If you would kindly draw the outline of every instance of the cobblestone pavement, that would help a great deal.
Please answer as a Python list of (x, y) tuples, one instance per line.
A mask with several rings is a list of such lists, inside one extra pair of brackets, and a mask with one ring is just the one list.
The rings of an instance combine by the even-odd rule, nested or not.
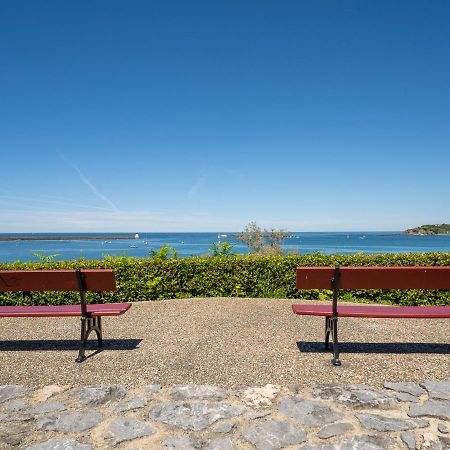
[(318, 384), (308, 388), (292, 385), (239, 386), (227, 389), (218, 386), (189, 384), (164, 387), (153, 384), (133, 388), (117, 385), (62, 386), (50, 385), (35, 390), (19, 385), (0, 385), (0, 449), (47, 450), (51, 449), (80, 450), (115, 448), (144, 449), (196, 449), (213, 450), (248, 449), (269, 450), (273, 449), (344, 450), (416, 449), (425, 450), (450, 449), (450, 381), (426, 381), (419, 384), (409, 382), (385, 383), (383, 389), (361, 384)]

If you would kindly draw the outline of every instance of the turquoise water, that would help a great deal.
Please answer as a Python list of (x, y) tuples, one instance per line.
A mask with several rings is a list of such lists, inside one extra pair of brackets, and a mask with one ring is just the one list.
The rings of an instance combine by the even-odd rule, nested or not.
[[(219, 241), (218, 233), (139, 233), (140, 239), (120, 239), (107, 241), (101, 240), (72, 240), (0, 241), (0, 262), (38, 260), (32, 253), (41, 253), (46, 255), (57, 254), (56, 260), (69, 260), (83, 257), (89, 259), (98, 259), (107, 254), (140, 257), (147, 257), (151, 249), (158, 249), (165, 244), (169, 244), (177, 250), (179, 256), (202, 255), (207, 254), (213, 241)], [(294, 237), (287, 238), (283, 246), (284, 251), (302, 254), (314, 253), (335, 254), (351, 254), (362, 252), (367, 254), (384, 253), (431, 252), (439, 251), (450, 252), (450, 236), (411, 236), (401, 235), (397, 232), (293, 232)], [(227, 241), (234, 245), (233, 250), (238, 253), (247, 253), (247, 247), (230, 236), (234, 233), (226, 232), (221, 232), (228, 237), (220, 237), (220, 241)], [(1, 237), (38, 236), (45, 238), (46, 234), (0, 234)], [(115, 233), (115, 235), (131, 236), (131, 233)], [(75, 233), (62, 233), (58, 236), (69, 236)], [(106, 235), (109, 233), (96, 233), (100, 235)], [(89, 237), (96, 234), (88, 233)]]

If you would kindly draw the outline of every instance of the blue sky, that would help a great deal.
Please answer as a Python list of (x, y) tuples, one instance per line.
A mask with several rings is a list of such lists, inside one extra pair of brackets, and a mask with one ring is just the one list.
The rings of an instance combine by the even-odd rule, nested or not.
[(0, 181), (0, 232), (77, 231), (239, 231), (252, 219), (264, 226), (300, 231), (357, 230), (400, 230), (417, 224), (450, 222), (450, 33), (448, 29), (449, 1), (349, 1), (303, 0), (281, 1), (81, 1), (77, 2), (1, 0), (0, 5), (0, 147), (2, 166)]

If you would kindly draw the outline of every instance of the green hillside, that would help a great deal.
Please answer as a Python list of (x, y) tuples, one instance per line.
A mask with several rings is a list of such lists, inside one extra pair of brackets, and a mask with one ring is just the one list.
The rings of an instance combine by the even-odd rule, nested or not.
[(446, 235), (450, 234), (450, 224), (435, 224), (433, 225), (424, 225), (414, 228), (406, 230), (404, 234), (413, 235)]

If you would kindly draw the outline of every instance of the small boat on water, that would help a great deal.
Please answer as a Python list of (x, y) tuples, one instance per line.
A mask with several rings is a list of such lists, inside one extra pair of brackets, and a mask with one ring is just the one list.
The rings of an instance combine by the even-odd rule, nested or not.
[(132, 244), (131, 246), (130, 244), (130, 248), (137, 248), (137, 245)]

